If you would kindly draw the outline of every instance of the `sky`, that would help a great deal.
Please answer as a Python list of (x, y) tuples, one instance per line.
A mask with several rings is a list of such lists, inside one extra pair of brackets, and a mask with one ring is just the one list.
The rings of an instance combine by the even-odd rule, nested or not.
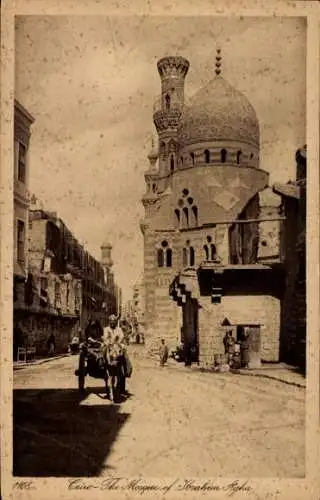
[(151, 145), (151, 136), (156, 134), (152, 118), (153, 103), (160, 90), (160, 80), (156, 66), (157, 60), (165, 55), (182, 55), (191, 62), (185, 88), (186, 99), (214, 77), (216, 47), (222, 48), (222, 74), (234, 87), (245, 93), (256, 110), (260, 124), (260, 167), (270, 172), (270, 182), (285, 182), (295, 177), (294, 151), (305, 143), (306, 105), (306, 27), (302, 18), (242, 18), (131, 16), (26, 16), (17, 18), (16, 31), (15, 96), (34, 118), (29, 156), (31, 193), (35, 193), (46, 209), (56, 211), (87, 250), (99, 259), (101, 242), (107, 240), (112, 243), (115, 277), (123, 290), (124, 300), (130, 299), (133, 285), (143, 272), (143, 241), (139, 226), (143, 213), (141, 198), (145, 189), (144, 172), (148, 167), (147, 155)]

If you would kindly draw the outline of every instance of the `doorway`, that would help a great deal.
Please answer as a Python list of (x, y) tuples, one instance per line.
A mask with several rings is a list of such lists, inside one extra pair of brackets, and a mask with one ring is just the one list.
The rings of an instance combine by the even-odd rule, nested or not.
[(246, 332), (248, 334), (249, 352), (248, 351), (249, 357), (249, 364), (250, 368), (259, 368), (261, 365), (261, 325), (237, 325), (236, 334), (236, 338), (237, 342), (244, 340)]
[(186, 362), (187, 364), (191, 364), (191, 362), (198, 362), (199, 353), (198, 342), (198, 303), (196, 299), (191, 298), (187, 298), (186, 302), (183, 306), (183, 317), (182, 336), (182, 341), (184, 345)]

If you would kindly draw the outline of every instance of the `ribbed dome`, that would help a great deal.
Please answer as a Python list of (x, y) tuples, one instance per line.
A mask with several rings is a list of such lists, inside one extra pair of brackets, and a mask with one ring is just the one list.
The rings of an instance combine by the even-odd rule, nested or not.
[(217, 76), (193, 96), (184, 110), (181, 121), (178, 133), (181, 146), (185, 146), (203, 142), (215, 141), (219, 140), (245, 142), (259, 147), (259, 125), (256, 113), (253, 107), (248, 100), (245, 95), (235, 89), (221, 76)]

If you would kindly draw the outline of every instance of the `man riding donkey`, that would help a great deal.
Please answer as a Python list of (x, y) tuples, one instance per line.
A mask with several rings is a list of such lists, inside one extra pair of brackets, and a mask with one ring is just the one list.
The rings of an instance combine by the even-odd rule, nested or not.
[(108, 383), (109, 378), (111, 383), (112, 399), (116, 402), (123, 396), (129, 395), (126, 389), (126, 377), (130, 377), (132, 373), (132, 366), (127, 353), (124, 342), (124, 333), (122, 329), (118, 324), (118, 318), (114, 315), (109, 316), (109, 325), (105, 328), (103, 333), (104, 355), (106, 366), (106, 377), (107, 397), (110, 398), (110, 389)]

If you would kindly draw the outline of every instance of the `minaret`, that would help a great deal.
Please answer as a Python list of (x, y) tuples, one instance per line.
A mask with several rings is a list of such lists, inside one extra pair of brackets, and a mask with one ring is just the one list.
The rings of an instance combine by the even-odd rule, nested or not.
[(189, 62), (185, 58), (178, 56), (169, 56), (163, 58), (158, 61), (157, 66), (161, 81), (161, 95), (155, 103), (153, 118), (159, 137), (159, 177), (164, 177), (175, 171), (177, 163), (177, 130), (179, 125), (184, 102), (184, 86), (185, 80), (189, 67)]
[(154, 203), (158, 197), (157, 192), (158, 170), (156, 164), (158, 157), (158, 152), (155, 147), (154, 142), (154, 138), (152, 138), (152, 146), (150, 151), (148, 155), (149, 165), (148, 169), (144, 174), (146, 186), (146, 192), (142, 198), (142, 202), (145, 208), (149, 205)]
[(113, 263), (111, 255), (112, 247), (112, 245), (108, 242), (104, 242), (101, 246), (101, 263), (103, 267), (105, 276), (105, 281), (108, 286), (113, 284), (113, 276), (112, 269)]

